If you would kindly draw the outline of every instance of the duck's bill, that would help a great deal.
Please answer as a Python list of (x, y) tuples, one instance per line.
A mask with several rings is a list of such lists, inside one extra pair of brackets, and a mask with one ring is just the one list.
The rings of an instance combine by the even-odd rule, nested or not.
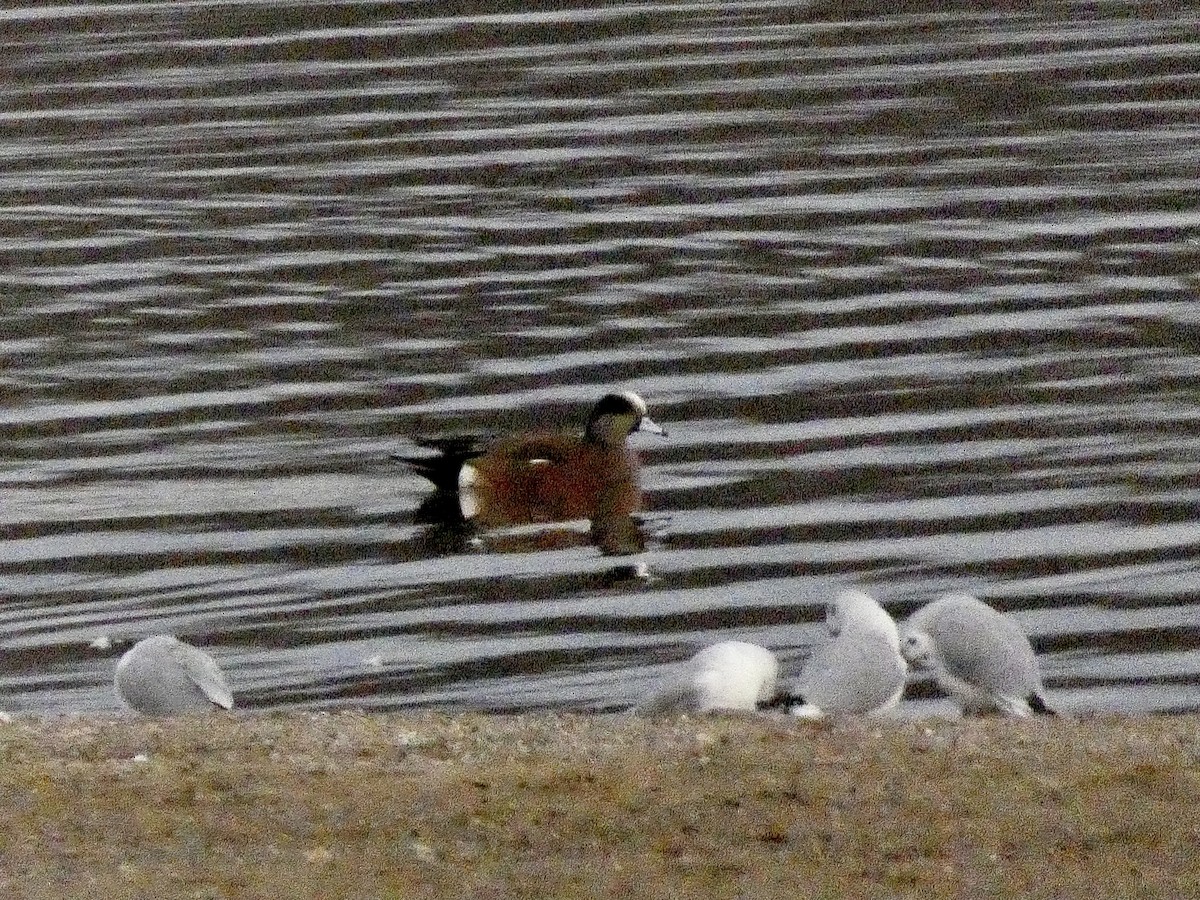
[(647, 416), (643, 416), (640, 421), (637, 430), (654, 434), (661, 436), (667, 436), (667, 431), (661, 426)]

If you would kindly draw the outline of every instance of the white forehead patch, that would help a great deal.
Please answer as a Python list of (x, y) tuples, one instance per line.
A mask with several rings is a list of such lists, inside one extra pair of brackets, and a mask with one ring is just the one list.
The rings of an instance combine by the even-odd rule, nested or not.
[(622, 392), (621, 396), (625, 398), (635, 410), (639, 416), (645, 417), (648, 412), (648, 408), (644, 400), (636, 393), (630, 391)]

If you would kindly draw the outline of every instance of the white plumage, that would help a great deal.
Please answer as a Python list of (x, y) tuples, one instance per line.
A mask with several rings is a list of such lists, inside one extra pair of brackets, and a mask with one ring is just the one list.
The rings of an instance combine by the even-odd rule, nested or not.
[(1015, 623), (975, 597), (965, 594), (947, 594), (917, 611), (904, 624), (902, 631), (902, 653), (916, 667), (931, 670), (939, 684), (967, 715), (993, 713), (1015, 716), (1028, 716), (1034, 713), (1053, 714), (1043, 699), (1043, 686), (1036, 657), (1027, 636)]
[(647, 715), (659, 715), (686, 712), (704, 713), (720, 710), (755, 710), (770, 700), (775, 694), (779, 665), (774, 653), (762, 647), (742, 641), (731, 640), (708, 646), (684, 663), (680, 671), (668, 679), (667, 683), (635, 707), (635, 712)]
[(147, 715), (158, 716), (210, 712), (216, 708), (232, 709), (234, 702), (228, 683), (214, 659), (206, 652), (168, 635), (158, 635), (138, 641), (117, 663), (114, 680), (117, 694), (132, 709)]

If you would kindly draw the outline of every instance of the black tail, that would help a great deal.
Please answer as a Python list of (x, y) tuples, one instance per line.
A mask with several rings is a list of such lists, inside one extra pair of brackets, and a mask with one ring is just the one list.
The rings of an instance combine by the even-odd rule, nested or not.
[(1040, 715), (1055, 716), (1059, 715), (1056, 711), (1048, 706), (1040, 695), (1033, 693), (1026, 698), (1026, 701), (1033, 712)]
[(439, 492), (452, 493), (457, 492), (458, 475), (464, 459), (454, 459), (444, 456), (420, 457), (412, 457), (396, 454), (392, 458), (403, 462), (416, 474), (430, 481)]
[(760, 701), (757, 705), (757, 710), (780, 709), (786, 711), (790, 710), (793, 706), (803, 705), (805, 701), (801, 695), (791, 693), (783, 689), (781, 689), (765, 701)]
[(457, 493), (459, 472), (466, 461), (478, 455), (491, 436), (486, 434), (456, 434), (444, 436), (423, 437), (416, 440), (419, 445), (435, 451), (437, 455), (427, 456), (409, 456), (402, 454), (393, 454), (392, 458), (403, 462), (415, 473), (431, 482), (440, 492)]

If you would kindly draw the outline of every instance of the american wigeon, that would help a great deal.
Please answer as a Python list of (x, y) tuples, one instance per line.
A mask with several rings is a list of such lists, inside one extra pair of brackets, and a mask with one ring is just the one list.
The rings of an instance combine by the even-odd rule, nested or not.
[(849, 590), (839, 593), (826, 609), (826, 626), (833, 640), (817, 647), (805, 663), (794, 689), (781, 692), (767, 705), (787, 707), (793, 715), (809, 718), (819, 718), (832, 714), (868, 714), (880, 712), (896, 706), (904, 691), (907, 666), (901, 654), (898, 630), (891, 616), (871, 597), (862, 591)]
[(993, 713), (1022, 717), (1034, 714), (1053, 715), (1054, 711), (1045, 703), (1037, 659), (1027, 636), (1014, 622), (971, 595), (951, 593), (931, 602), (912, 615), (902, 626), (901, 650), (906, 659), (917, 668), (932, 670), (937, 682), (966, 715)]
[(636, 706), (633, 712), (644, 715), (662, 715), (686, 712), (703, 713), (726, 710), (754, 711), (775, 695), (779, 665), (774, 653), (760, 646), (742, 641), (729, 640), (706, 647), (682, 665), (664, 684)]
[(158, 635), (138, 641), (117, 663), (114, 681), (118, 696), (131, 708), (146, 715), (157, 716), (210, 712), (216, 709), (231, 709), (234, 703), (232, 694), (224, 676), (214, 659), (204, 651), (168, 635)]
[(638, 430), (665, 436), (666, 432), (648, 416), (644, 399), (632, 392), (606, 394), (593, 408), (583, 433), (543, 431), (521, 433), (497, 439), (461, 435), (420, 440), (421, 445), (439, 452), (435, 456), (400, 457), (418, 474), (433, 483), (441, 495), (454, 497), (456, 511), (464, 519), (485, 526), (580, 519), (609, 519), (628, 516), (640, 507), (637, 455), (625, 444), (628, 436)]

